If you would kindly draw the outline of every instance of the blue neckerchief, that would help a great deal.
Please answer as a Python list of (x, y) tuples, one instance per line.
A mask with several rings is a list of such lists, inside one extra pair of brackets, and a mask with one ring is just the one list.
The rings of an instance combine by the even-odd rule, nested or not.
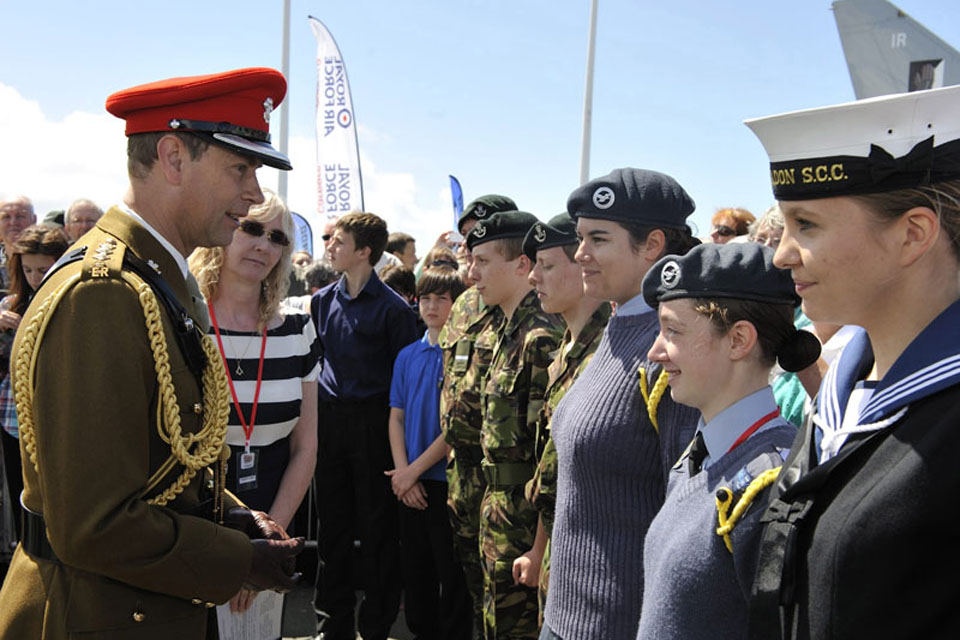
[[(870, 400), (861, 410), (858, 417), (858, 425), (882, 421), (913, 402), (960, 383), (960, 301), (956, 301), (939, 315), (911, 342), (877, 386)], [(851, 339), (825, 377), (821, 385), (817, 412), (824, 429), (836, 431), (841, 427), (848, 400), (855, 384), (866, 376), (873, 364), (873, 352), (866, 332), (860, 329)]]

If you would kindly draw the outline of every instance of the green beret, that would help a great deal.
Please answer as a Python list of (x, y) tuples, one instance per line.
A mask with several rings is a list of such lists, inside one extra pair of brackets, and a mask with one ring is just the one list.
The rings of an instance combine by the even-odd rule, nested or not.
[(730, 298), (777, 304), (799, 305), (801, 301), (797, 294), (789, 271), (777, 268), (773, 263), (774, 250), (758, 243), (702, 244), (695, 247), (683, 256), (669, 255), (660, 259), (645, 276), (642, 285), (644, 300), (655, 309), (659, 302), (682, 298)]
[(525, 237), (523, 247), (524, 254), (528, 256), (532, 262), (536, 262), (536, 255), (539, 250), (579, 243), (576, 232), (576, 222), (565, 212), (554, 217), (547, 223), (538, 222), (531, 227)]
[(491, 194), (483, 196), (477, 198), (468, 204), (458, 221), (458, 231), (462, 233), (464, 223), (471, 219), (476, 220), (483, 220), (488, 218), (495, 213), (505, 211), (517, 211), (517, 206), (511, 198), (501, 195)]
[(494, 240), (516, 238), (524, 238), (533, 225), (538, 223), (538, 219), (532, 214), (520, 211), (506, 211), (496, 213), (484, 220), (480, 220), (466, 237), (467, 246), (471, 251), (476, 246)]
[(695, 203), (676, 180), (665, 174), (654, 171), (630, 168), (615, 170), (606, 176), (589, 181), (572, 192), (567, 203), (567, 211), (575, 220), (580, 217), (603, 219), (620, 222), (630, 222), (655, 227), (683, 229), (686, 225), (686, 219), (695, 209)]

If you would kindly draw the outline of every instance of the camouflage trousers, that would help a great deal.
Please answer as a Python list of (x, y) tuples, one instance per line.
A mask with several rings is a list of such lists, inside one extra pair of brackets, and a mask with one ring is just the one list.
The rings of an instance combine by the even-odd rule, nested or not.
[(482, 629), (483, 577), (479, 551), (479, 525), (481, 504), (486, 487), (486, 482), (479, 463), (458, 462), (455, 456), (447, 466), (449, 516), (453, 535), (453, 544), (456, 557), (460, 560), (473, 607), (475, 629)]
[(536, 639), (539, 635), (537, 589), (514, 584), (512, 567), (515, 559), (532, 548), (536, 531), (538, 514), (524, 495), (523, 485), (498, 489), (488, 488), (484, 496), (480, 514), (480, 544), (484, 574), (483, 620), (485, 640), (520, 639)]

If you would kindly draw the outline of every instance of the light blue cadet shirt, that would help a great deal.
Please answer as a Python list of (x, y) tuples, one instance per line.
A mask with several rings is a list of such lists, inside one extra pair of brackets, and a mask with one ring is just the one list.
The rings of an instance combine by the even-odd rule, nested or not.
[[(431, 445), (440, 434), (439, 410), (440, 390), (443, 376), (442, 351), (438, 345), (430, 345), (426, 332), (421, 340), (411, 343), (400, 351), (395, 361), (390, 394), (390, 407), (404, 410), (404, 436), (408, 462), (412, 463)], [(445, 461), (442, 459), (421, 475), (420, 479), (446, 482)]]
[[(705, 424), (701, 416), (697, 431), (702, 432), (707, 454), (702, 463), (702, 468), (707, 469), (724, 455), (744, 433), (744, 431), (762, 417), (779, 410), (771, 387), (767, 386), (733, 404), (716, 415), (710, 422)], [(757, 429), (753, 435), (779, 425), (790, 424), (780, 416), (775, 416)]]

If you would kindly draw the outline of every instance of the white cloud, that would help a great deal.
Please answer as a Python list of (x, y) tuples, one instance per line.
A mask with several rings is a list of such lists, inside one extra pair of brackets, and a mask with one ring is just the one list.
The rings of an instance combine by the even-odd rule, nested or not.
[[(65, 209), (75, 198), (86, 197), (105, 207), (118, 202), (126, 190), (125, 140), (122, 121), (108, 114), (71, 113), (59, 121), (50, 120), (37, 102), (26, 99), (14, 88), (0, 83), (0, 140), (4, 141), (5, 154), (0, 154), (0, 195), (24, 194), (33, 200), (38, 216), (55, 209)], [(431, 194), (419, 193), (414, 174), (381, 169), (374, 159), (361, 152), (366, 208), (384, 218), (392, 231), (404, 231), (418, 239), (418, 249), (422, 254), (431, 246), (438, 235), (449, 228), (452, 217), (449, 190), (442, 188)], [(304, 215), (312, 223), (316, 237), (322, 231), (316, 221), (316, 148), (314, 138), (292, 137), (287, 150), (295, 169), (288, 174), (288, 202), (292, 209)], [(279, 172), (265, 167), (259, 172), (262, 185), (276, 190)], [(364, 139), (386, 140), (390, 137), (364, 128)]]
[(126, 187), (125, 146), (122, 121), (108, 114), (71, 113), (59, 122), (48, 120), (37, 102), (25, 99), (13, 88), (0, 83), (0, 137), (4, 142), (4, 154), (0, 154), (0, 191), (9, 195), (23, 194), (33, 199), (38, 216), (54, 209), (64, 209), (75, 199), (85, 196), (101, 204), (116, 202), (122, 196)]

